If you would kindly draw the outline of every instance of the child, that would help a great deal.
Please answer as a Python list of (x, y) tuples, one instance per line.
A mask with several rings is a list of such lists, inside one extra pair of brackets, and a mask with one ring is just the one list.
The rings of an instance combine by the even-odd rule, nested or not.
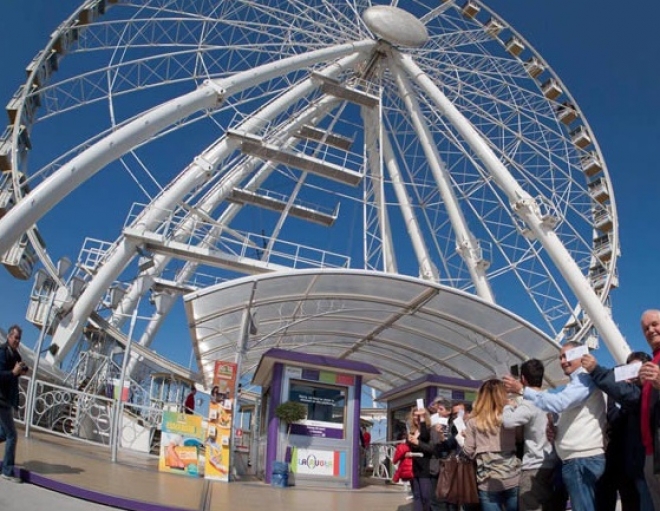
[(405, 440), (407, 436), (405, 432), (402, 432), (397, 439), (401, 442), (397, 446), (392, 460), (393, 464), (399, 464), (392, 478), (393, 483), (398, 483), (400, 480), (405, 481), (409, 481), (413, 479), (413, 471), (412, 458), (405, 455), (410, 452), (410, 448)]

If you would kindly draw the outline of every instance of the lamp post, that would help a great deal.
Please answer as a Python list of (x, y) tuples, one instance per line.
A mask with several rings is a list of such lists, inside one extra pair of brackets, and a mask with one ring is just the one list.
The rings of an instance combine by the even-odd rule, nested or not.
[(122, 410), (122, 402), (124, 383), (126, 376), (127, 368), (131, 350), (133, 334), (137, 318), (138, 308), (137, 305), (132, 312), (122, 365), (119, 382), (120, 389), (118, 398), (115, 403), (115, 410), (113, 416), (111, 431), (111, 458), (112, 462), (116, 462), (117, 458), (119, 439), (120, 414)]

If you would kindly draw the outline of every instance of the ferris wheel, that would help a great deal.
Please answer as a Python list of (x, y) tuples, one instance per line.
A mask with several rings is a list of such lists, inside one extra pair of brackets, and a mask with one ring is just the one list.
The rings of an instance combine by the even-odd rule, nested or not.
[[(43, 278), (35, 280), (35, 292), (60, 293), (58, 319), (48, 328), (67, 356), (90, 316), (104, 317), (107, 328), (119, 328), (147, 292), (159, 304), (140, 342), (149, 346), (181, 292), (239, 276), (295, 268), (355, 268), (408, 275), (463, 290), (516, 312), (558, 340), (586, 338), (594, 324), (616, 358), (625, 358), (627, 347), (608, 314), (609, 292), (617, 286), (618, 230), (616, 207), (607, 168), (593, 131), (567, 87), (523, 36), (480, 1), (420, 0), (389, 4), (364, 0), (288, 0), (212, 2), (89, 0), (61, 24), (28, 67), (28, 78), (8, 105), (11, 124), (1, 140), (4, 168), (0, 207), (0, 253), (5, 252), (3, 263), (17, 278), (30, 278), (40, 261)], [(79, 244), (64, 252), (78, 261), (74, 273), (66, 277), (46, 247), (60, 242), (62, 225), (75, 230)], [(30, 316), (35, 324), (46, 325), (51, 318), (43, 310)]]

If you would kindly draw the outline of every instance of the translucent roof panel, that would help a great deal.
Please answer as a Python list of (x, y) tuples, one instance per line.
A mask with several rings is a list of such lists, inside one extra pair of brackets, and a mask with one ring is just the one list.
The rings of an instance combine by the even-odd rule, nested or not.
[(386, 391), (431, 374), (479, 380), (504, 374), (510, 366), (531, 358), (538, 358), (546, 363), (546, 382), (554, 387), (565, 379), (558, 362), (559, 346), (550, 337), (508, 310), (461, 291), (411, 277), (366, 271), (324, 269), (274, 273), (238, 279), (191, 293), (185, 297), (186, 312), (196, 355), (207, 386), (211, 384), (215, 360), (239, 361), (242, 374), (250, 374), (255, 370), (263, 353), (273, 347), (370, 363), (383, 373), (369, 384), (378, 390)]

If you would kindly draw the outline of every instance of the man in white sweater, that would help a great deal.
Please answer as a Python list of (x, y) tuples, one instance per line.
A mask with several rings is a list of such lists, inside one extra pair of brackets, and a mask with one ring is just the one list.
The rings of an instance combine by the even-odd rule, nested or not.
[(565, 374), (570, 377), (569, 383), (559, 392), (542, 391), (523, 386), (521, 382), (511, 377), (505, 377), (504, 381), (507, 391), (520, 394), (543, 411), (561, 415), (556, 425), (555, 447), (558, 455), (562, 462), (562, 477), (570, 498), (573, 511), (595, 511), (595, 486), (605, 467), (604, 445), (606, 418), (605, 398), (601, 391), (596, 388), (588, 373), (582, 368), (580, 357), (571, 360), (567, 360), (567, 352), (581, 345), (573, 342), (566, 342), (560, 352), (560, 363)]
[[(555, 487), (555, 475), (557, 466), (559, 462), (552, 443), (548, 440), (546, 432), (548, 421), (547, 414), (528, 400), (521, 400), (517, 406), (508, 405), (503, 410), (503, 424), (505, 428), (523, 427), (524, 448), (521, 477), (519, 487), (519, 511), (546, 511), (565, 510), (565, 501), (564, 492)], [(542, 361), (535, 359), (531, 359), (520, 365), (520, 381), (522, 385), (541, 392), (544, 373), (544, 367)]]

